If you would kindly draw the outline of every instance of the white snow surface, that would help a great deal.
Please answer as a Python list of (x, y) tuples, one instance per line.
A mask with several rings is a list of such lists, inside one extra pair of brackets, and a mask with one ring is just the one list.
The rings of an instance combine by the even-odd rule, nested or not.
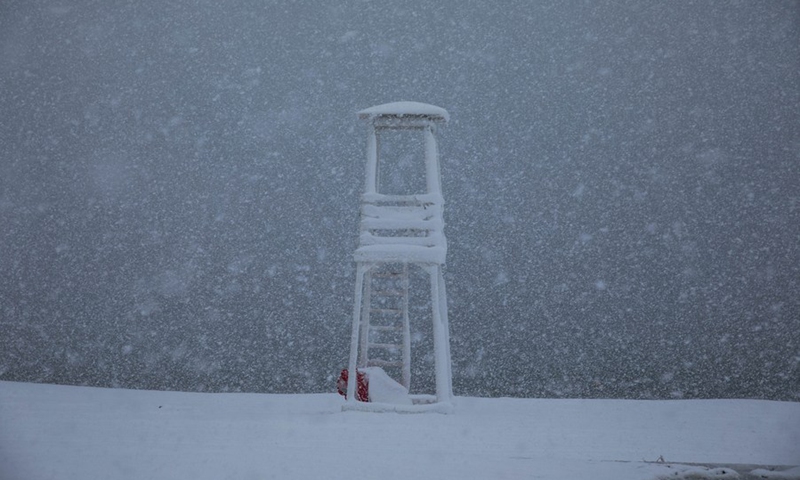
[(361, 118), (369, 118), (377, 116), (392, 115), (390, 116), (419, 115), (434, 117), (439, 117), (449, 122), (449, 114), (446, 109), (436, 106), (419, 102), (407, 101), (400, 101), (375, 106), (359, 111), (357, 115)]
[(676, 468), (675, 463), (652, 463), (661, 457), (668, 462), (769, 465), (800, 465), (800, 403), (751, 400), (677, 400), (661, 401), (456, 398), (453, 415), (341, 412), (344, 399), (335, 393), (299, 395), (215, 394), (144, 391), (0, 382), (0, 477), (4, 480), (68, 479), (355, 479), (482, 479), (519, 478), (608, 480), (674, 478), (677, 471), (685, 471), (689, 478), (720, 478), (718, 469), (697, 467)]

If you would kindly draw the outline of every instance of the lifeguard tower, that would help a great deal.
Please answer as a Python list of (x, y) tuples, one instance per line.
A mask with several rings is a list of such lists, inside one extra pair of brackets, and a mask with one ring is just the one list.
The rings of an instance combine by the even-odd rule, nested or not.
[[(449, 118), (447, 111), (439, 107), (415, 102), (395, 102), (369, 108), (358, 112), (359, 118), (368, 122), (368, 129), (365, 190), (361, 198), (361, 211), (359, 245), (354, 254), (357, 263), (349, 372), (382, 369), (408, 392), (411, 387), (411, 340), (409, 310), (409, 268), (421, 268), (429, 276), (435, 377), (435, 394), (408, 395), (409, 402), (389, 403), (371, 398), (368, 403), (356, 400), (357, 375), (349, 375), (347, 382), (347, 400), (343, 409), (355, 410), (425, 412), (429, 411), (448, 412), (452, 410), (452, 381), (446, 294), (443, 275), (447, 246), (443, 230), (443, 197), (441, 191), (439, 159), (435, 134), (437, 125), (446, 123)], [(421, 144), (424, 151), (424, 192), (384, 193), (380, 191), (381, 139), (400, 131), (410, 131), (423, 137)]]

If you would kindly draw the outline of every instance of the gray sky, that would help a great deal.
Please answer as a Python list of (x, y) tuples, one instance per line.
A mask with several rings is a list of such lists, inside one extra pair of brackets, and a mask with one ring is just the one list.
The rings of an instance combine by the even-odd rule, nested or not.
[[(354, 2), (336, 6), (328, 2), (81, 2), (62, 4), (10, 1), (0, 11), (0, 379), (180, 390), (326, 392), (347, 358), (359, 195), (362, 185), (365, 131), (354, 112), (372, 105), (399, 100), (425, 101), (448, 109), (453, 120), (439, 133), (449, 250), (447, 275), (456, 394), (480, 395), (647, 397), (757, 397), (797, 400), (800, 395), (800, 77), (800, 10), (796, 2), (503, 2), (503, 7), (483, 2)], [(419, 322), (417, 377), (430, 382), (424, 322)]]

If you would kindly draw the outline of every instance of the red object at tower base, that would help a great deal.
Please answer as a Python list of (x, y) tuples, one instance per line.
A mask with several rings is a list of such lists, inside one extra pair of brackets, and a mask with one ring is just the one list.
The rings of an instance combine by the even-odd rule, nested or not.
[[(356, 400), (363, 402), (369, 402), (369, 394), (368, 381), (364, 372), (357, 371), (357, 377)], [(349, 378), (349, 373), (347, 369), (343, 369), (337, 382), (338, 393), (346, 398), (347, 398), (347, 386)]]

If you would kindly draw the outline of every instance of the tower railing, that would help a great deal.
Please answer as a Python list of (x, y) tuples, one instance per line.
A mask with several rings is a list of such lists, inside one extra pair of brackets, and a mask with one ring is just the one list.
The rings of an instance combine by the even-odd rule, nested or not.
[(362, 198), (359, 246), (355, 253), (355, 261), (402, 261), (440, 264), (444, 263), (446, 252), (446, 239), (443, 232), (444, 224), (442, 216), (444, 199), (438, 194), (398, 195), (364, 194)]

